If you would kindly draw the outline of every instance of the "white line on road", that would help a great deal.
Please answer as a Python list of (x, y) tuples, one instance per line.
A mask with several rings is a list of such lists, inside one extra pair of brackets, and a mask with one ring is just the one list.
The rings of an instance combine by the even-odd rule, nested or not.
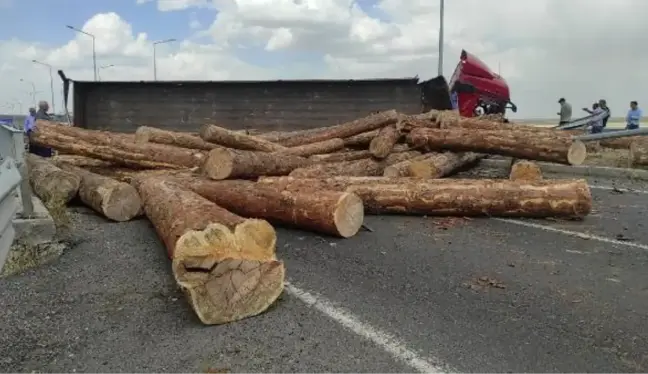
[(648, 245), (626, 241), (622, 241), (601, 236), (556, 228), (549, 226), (515, 219), (499, 218), (492, 218), (499, 221), (518, 225), (542, 230), (552, 232), (560, 233), (566, 235), (588, 240), (594, 240), (607, 243), (642, 249), (648, 251)]
[(622, 192), (628, 192), (642, 194), (648, 194), (648, 191), (646, 190), (629, 189), (625, 188), (620, 188), (612, 186), (606, 186), (590, 185), (590, 188), (595, 189), (606, 190)]
[(425, 359), (409, 348), (395, 337), (385, 332), (379, 330), (361, 321), (356, 317), (347, 311), (336, 306), (331, 302), (321, 296), (310, 293), (286, 282), (285, 288), (288, 293), (297, 298), (309, 306), (324, 314), (346, 328), (358, 335), (372, 342), (384, 350), (398, 360), (408, 365), (412, 368), (422, 373), (443, 373), (456, 372), (449, 368), (444, 364), (440, 364), (438, 360)]

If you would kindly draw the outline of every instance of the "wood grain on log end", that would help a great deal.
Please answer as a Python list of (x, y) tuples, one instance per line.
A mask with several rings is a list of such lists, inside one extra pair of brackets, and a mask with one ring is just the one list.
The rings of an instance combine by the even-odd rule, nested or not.
[(176, 243), (172, 266), (175, 280), (183, 289), (196, 314), (203, 323), (211, 325), (230, 322), (256, 315), (266, 310), (279, 296), (283, 290), (285, 271), (283, 263), (274, 257), (274, 244), (276, 240), (276, 234), (270, 225), (261, 220), (247, 220), (235, 228), (234, 232), (222, 224), (213, 223), (201, 230), (188, 231), (180, 237)]
[(149, 142), (150, 138), (150, 132), (148, 127), (144, 126), (139, 126), (141, 127), (138, 127), (135, 133), (135, 143), (140, 144), (144, 144)]
[(201, 168), (201, 173), (211, 179), (218, 180), (227, 179), (232, 173), (234, 169), (234, 159), (231, 152), (227, 149), (221, 149), (217, 148), (210, 151), (206, 159)]
[(110, 189), (99, 190), (95, 192), (102, 195), (101, 204), (101, 211), (106, 217), (114, 221), (121, 222), (128, 221), (138, 216), (143, 212), (142, 207), (142, 203), (138, 192), (132, 185), (114, 180), (116, 183), (112, 185)]
[(346, 238), (354, 236), (360, 229), (364, 221), (364, 204), (361, 198), (357, 195), (353, 193), (343, 193), (340, 197), (336, 205), (334, 213), (334, 223), (339, 236)]
[(524, 160), (518, 160), (513, 162), (509, 175), (509, 179), (513, 181), (539, 181), (543, 179), (543, 176), (540, 167), (535, 163), (530, 161)]
[(30, 183), (36, 195), (45, 202), (58, 202), (67, 203), (73, 199), (77, 194), (81, 183), (81, 179), (78, 175), (62, 169), (47, 159), (41, 157), (33, 154), (27, 154), (26, 159)]
[(587, 154), (587, 150), (586, 146), (583, 142), (579, 140), (575, 140), (570, 146), (567, 155), (567, 159), (570, 165), (581, 165), (585, 161)]

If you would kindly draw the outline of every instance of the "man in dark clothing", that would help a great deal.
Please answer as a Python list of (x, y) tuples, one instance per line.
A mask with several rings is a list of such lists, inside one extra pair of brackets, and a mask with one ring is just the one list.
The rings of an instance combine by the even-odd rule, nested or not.
[(560, 98), (558, 102), (560, 105), (560, 110), (557, 114), (560, 116), (559, 125), (563, 125), (568, 123), (571, 121), (572, 115), (572, 107), (564, 98)]
[[(42, 157), (52, 157), (52, 149), (34, 144), (32, 143), (30, 139), (29, 152), (38, 155)], [(39, 108), (35, 116), (35, 121), (42, 120), (48, 120), (51, 118), (47, 112), (49, 108), (48, 102), (42, 100), (39, 104)], [(27, 133), (28, 137), (31, 138), (31, 134), (33, 130), (36, 125), (34, 124), (29, 129), (25, 129)]]
[(606, 100), (602, 99), (600, 100), (599, 101), (599, 105), (606, 113), (607, 111), (607, 115), (603, 120), (603, 128), (605, 128), (609, 119), (611, 115), (609, 107), (607, 105)]

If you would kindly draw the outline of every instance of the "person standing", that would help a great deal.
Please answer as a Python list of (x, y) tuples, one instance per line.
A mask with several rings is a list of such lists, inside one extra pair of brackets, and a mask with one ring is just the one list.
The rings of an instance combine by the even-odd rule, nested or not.
[(29, 152), (38, 155), (42, 157), (52, 157), (52, 149), (47, 147), (40, 146), (35, 144), (31, 141), (31, 134), (36, 126), (36, 120), (48, 120), (51, 118), (47, 112), (49, 108), (49, 104), (45, 101), (40, 101), (38, 107), (39, 107), (38, 111), (34, 114), (34, 119), (28, 128), (26, 123), (25, 132), (29, 140)]
[(603, 127), (604, 128), (605, 128), (609, 119), (611, 115), (611, 113), (606, 101), (607, 100), (601, 99), (599, 101), (599, 105), (607, 114), (603, 119), (602, 123)]
[(583, 108), (583, 110), (596, 117), (590, 121), (588, 126), (590, 126), (590, 133), (599, 133), (603, 132), (603, 128), (605, 127), (604, 120), (608, 116), (604, 117), (598, 115), (605, 112), (605, 109), (601, 105), (601, 101), (600, 100), (598, 104), (594, 103), (591, 110), (587, 108)]
[(32, 107), (33, 108), (29, 108), (29, 113), (26, 117), (23, 126), (23, 131), (26, 133), (32, 129), (35, 123), (36, 110)]
[(572, 105), (567, 102), (566, 102), (565, 98), (560, 98), (558, 102), (560, 105), (560, 112), (556, 113), (559, 115), (560, 119), (559, 125), (562, 125), (570, 122), (572, 118)]
[(628, 130), (639, 129), (640, 125), (641, 118), (643, 114), (641, 109), (638, 106), (638, 101), (630, 101), (630, 108), (627, 114), (626, 119), (626, 129)]

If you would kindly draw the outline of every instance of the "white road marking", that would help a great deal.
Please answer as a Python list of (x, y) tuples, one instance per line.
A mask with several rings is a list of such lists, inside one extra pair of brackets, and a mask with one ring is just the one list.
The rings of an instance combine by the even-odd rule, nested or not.
[(613, 191), (626, 192), (642, 194), (648, 194), (648, 190), (644, 190), (632, 189), (622, 188), (611, 186), (606, 186), (590, 185), (590, 188), (593, 189), (608, 190)]
[(325, 298), (301, 289), (286, 281), (285, 289), (288, 293), (313, 308), (324, 314), (339, 324), (358, 335), (374, 343), (388, 353), (397, 360), (402, 362), (419, 372), (424, 373), (445, 373), (456, 372), (446, 365), (435, 359), (425, 358), (407, 347), (404, 343), (400, 342), (397, 338), (387, 333), (373, 327), (361, 321), (349, 312), (336, 306)]
[(648, 251), (648, 245), (626, 241), (622, 241), (592, 234), (588, 234), (575, 231), (567, 230), (556, 228), (546, 225), (539, 224), (531, 222), (516, 220), (518, 219), (498, 218), (492, 218), (492, 219), (504, 222), (551, 232), (561, 233), (562, 234), (588, 240), (594, 240), (606, 243), (642, 249)]

